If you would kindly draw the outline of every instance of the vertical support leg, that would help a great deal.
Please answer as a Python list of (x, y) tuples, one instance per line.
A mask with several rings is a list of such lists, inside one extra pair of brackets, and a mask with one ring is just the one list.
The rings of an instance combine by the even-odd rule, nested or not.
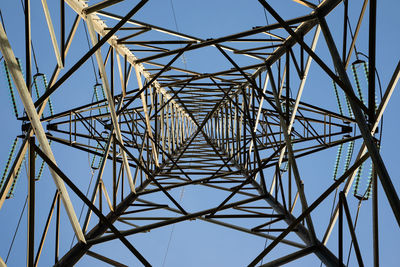
[[(117, 172), (116, 155), (116, 145), (115, 134), (112, 135), (113, 145), (113, 197), (113, 207), (115, 211), (116, 206), (117, 186), (117, 175), (116, 170)], [(105, 159), (103, 160), (106, 160), (106, 156)]]
[(51, 220), (51, 219), (53, 215), (55, 206), (59, 197), (59, 195), (58, 191), (56, 191), (50, 209), (49, 214), (47, 218), (43, 233), (39, 245), (35, 260), (34, 266), (36, 267), (38, 264), (40, 258), (44, 243), (45, 239), (47, 235)]
[(339, 198), (339, 218), (338, 237), (338, 242), (339, 258), (339, 262), (343, 262), (343, 207), (342, 198)]
[(29, 141), (30, 145), (29, 146), (29, 166), (28, 189), (28, 236), (27, 259), (27, 267), (34, 267), (34, 243), (35, 245), (34, 239), (35, 233), (34, 235), (35, 223), (35, 154), (33, 144), (35, 139), (32, 136)]
[[(106, 92), (106, 96), (114, 130), (118, 139), (123, 146), (123, 141), (120, 129), (118, 122), (118, 118), (116, 114), (113, 96), (110, 89), (108, 80), (102, 58), (101, 51), (97, 50), (95, 53), (99, 69), (103, 83), (104, 88)], [(125, 164), (125, 169), (128, 179), (131, 191), (135, 193), (135, 185), (134, 185), (129, 165), (128, 159), (125, 152), (123, 151), (121, 152), (124, 166)], [(93, 46), (98, 44), (92, 22), (91, 17), (88, 17), (87, 22), (88, 27), (90, 36)]]
[(372, 208), (373, 228), (373, 247), (374, 253), (373, 251), (374, 259), (374, 267), (379, 267), (379, 249), (378, 220), (378, 189), (377, 174), (374, 167), (373, 166), (372, 172), (373, 170), (373, 175), (372, 180), (373, 178), (372, 185)]
[(369, 123), (372, 125), (375, 121), (375, 67), (376, 45), (376, 10), (377, 0), (370, 0), (369, 17), (369, 49), (368, 47), (369, 55), (369, 62), (368, 85), (368, 97)]
[(65, 2), (64, 0), (60, 0), (60, 18), (61, 30), (60, 32), (61, 36), (60, 40), (61, 46), (60, 44), (61, 50), (61, 60), (63, 65), (65, 65)]
[(32, 81), (31, 80), (31, 35), (30, 14), (30, 0), (25, 0), (25, 39), (26, 59), (26, 84), (29, 91), (30, 92), (31, 92), (31, 88), (30, 86)]
[[(51, 149), (46, 135), (43, 126), (40, 121), (39, 115), (36, 110), (29, 92), (15, 57), (13, 50), (12, 50), (6, 34), (1, 24), (0, 25), (0, 49), (7, 64), (8, 65), (15, 84), (28, 116), (40, 145), (47, 156), (49, 156), (54, 163), (55, 159)], [(54, 181), (61, 194), (62, 199), (70, 221), (76, 235), (79, 241), (86, 242), (80, 226), (72, 204), (70, 200), (69, 195), (64, 183), (58, 175), (51, 170), (50, 171)]]
[(44, 11), (51, 39), (53, 46), (54, 52), (57, 60), (58, 66), (61, 70), (63, 67), (62, 60), (60, 51), (58, 46), (56, 37), (53, 24), (51, 18), (50, 13), (48, 7), (47, 0), (42, 0), (43, 11)]
[(60, 224), (60, 198), (57, 198), (56, 218), (56, 224), (55, 241), (55, 263), (57, 263), (59, 258), (59, 242)]
[[(399, 226), (400, 226), (400, 200), (392, 182), (389, 174), (381, 157), (371, 134), (371, 131), (366, 122), (361, 109), (353, 99), (349, 97), (349, 101), (365, 144), (378, 174), (384, 190), (393, 212)], [(341, 80), (350, 92), (354, 92), (352, 86), (342, 63), (332, 36), (330, 31), (324, 18), (318, 18), (328, 47), (330, 51), (333, 62)]]
[[(299, 195), (302, 205), (303, 211), (308, 208), (308, 206), (306, 198), (298, 169), (294, 154), (290, 137), (288, 133), (288, 127), (285, 122), (285, 118), (281, 115), (279, 115), (280, 123), (286, 144), (289, 160), (293, 171), (293, 175), (298, 189)], [(269, 66), (267, 67), (268, 74), (271, 80), (271, 85), (274, 96), (277, 109), (279, 114), (283, 114), (282, 112), (278, 95), (271, 70)], [(314, 241), (316, 240), (316, 237), (312, 220), (310, 215), (306, 217), (307, 224), (310, 231), (310, 239)]]

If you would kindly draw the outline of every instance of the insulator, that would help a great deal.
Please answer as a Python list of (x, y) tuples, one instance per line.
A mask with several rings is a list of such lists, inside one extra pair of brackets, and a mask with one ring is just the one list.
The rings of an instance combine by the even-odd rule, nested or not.
[(349, 117), (354, 118), (354, 117), (351, 106), (349, 100), (347, 96), (345, 96), (345, 99), (347, 108), (349, 115)]
[[(52, 102), (50, 96), (48, 99), (48, 104), (50, 112), (51, 117), (53, 114), (54, 116), (54, 111)], [(46, 75), (43, 74), (42, 78), (43, 78), (44, 87), (45, 91), (47, 90), (48, 86)]]
[[(95, 161), (97, 156), (95, 155), (94, 155), (92, 160), (91, 163), (91, 168), (94, 169), (99, 169), (102, 161), (102, 159), (103, 158), (99, 157), (100, 158), (98, 163), (96, 167), (95, 164), (96, 166)], [(99, 151), (97, 150), (101, 147), (99, 143), (98, 143), (96, 147), (96, 150), (94, 151)]]
[(10, 188), (10, 190), (6, 198), (12, 198), (14, 195), (15, 187), (19, 177), (22, 165), (22, 164), (25, 160), (25, 157), (21, 163), (20, 167), (19, 167), (15, 176), (12, 184)]
[(353, 75), (355, 82), (358, 94), (359, 94), (359, 97), (362, 102), (365, 103), (362, 93), (362, 92), (359, 80), (358, 74), (355, 66), (357, 65), (354, 62), (351, 66), (353, 74)]
[(94, 165), (96, 157), (96, 155), (94, 155), (91, 163), (91, 168), (94, 169), (95, 169)]
[(36, 181), (40, 180), (41, 177), (43, 172), (45, 163), (43, 159), (42, 161), (39, 169), (39, 172), (35, 179)]
[(9, 154), (8, 160), (7, 160), (5, 168), (3, 173), (2, 178), (0, 182), (0, 189), (1, 189), (6, 178), (8, 174), (8, 170), (11, 162), (13, 158), (15, 150), (17, 144), (18, 138), (16, 137), (12, 145), (11, 150)]
[[(104, 99), (106, 99), (104, 88), (102, 85), (103, 84), (98, 85), (100, 86), (103, 98)], [(108, 107), (106, 107), (107, 114), (109, 112)]]
[[(97, 103), (99, 100), (99, 99), (97, 91), (97, 83), (94, 87), (94, 95)], [(101, 110), (99, 107), (98, 111), (99, 109), (99, 113), (101, 116), (102, 112), (101, 114)]]
[(102, 157), (101, 157), (98, 163), (97, 169), (99, 169), (102, 163), (103, 159)]
[(333, 179), (336, 180), (337, 175), (340, 162), (342, 153), (343, 145), (343, 143), (341, 143), (338, 148), (338, 150), (335, 163), (334, 166)]
[(365, 199), (369, 199), (371, 194), (372, 185), (373, 175), (373, 164), (371, 160), (369, 174), (367, 182), (367, 186), (365, 194)]
[(339, 93), (337, 89), (336, 83), (333, 81), (332, 80), (333, 84), (333, 85), (337, 101), (340, 114), (343, 115), (343, 111), (340, 99)]
[[(38, 91), (43, 91), (44, 93), (47, 89), (47, 82), (46, 75), (41, 73), (36, 73), (33, 78), (33, 82), (35, 89), (37, 98), (41, 97), (40, 96), (40, 92)], [(54, 111), (52, 102), (50, 96), (48, 99), (48, 104), (49, 114), (50, 116), (54, 115)], [(40, 90), (37, 81), (39, 78), (40, 77), (43, 84), (43, 90)]]
[(369, 72), (367, 63), (364, 61), (363, 64), (364, 72), (366, 77), (367, 85), (369, 81)]
[(347, 153), (344, 167), (344, 172), (348, 170), (352, 156), (354, 148), (354, 145), (355, 141), (350, 141), (347, 149)]
[[(41, 177), (44, 169), (45, 161), (42, 159), (38, 174), (35, 178), (36, 181), (40, 180)], [(49, 142), (49, 145), (51, 145), (52, 141), (51, 139)], [(37, 155), (36, 153), (35, 157), (35, 159)]]
[[(366, 188), (365, 195), (364, 199), (369, 199), (371, 195), (372, 185), (373, 177), (374, 173), (373, 162), (371, 161), (370, 165), (369, 174), (368, 176)], [(380, 148), (379, 143), (377, 146), (379, 150)]]
[(286, 161), (282, 169), (281, 167), (280, 169), (282, 172), (286, 172), (288, 169), (288, 161)]
[[(363, 63), (363, 67), (366, 78), (367, 85), (369, 82), (369, 68), (368, 64), (364, 61)], [(377, 111), (378, 107), (378, 99), (376, 93), (375, 95), (375, 111)]]
[(13, 88), (13, 86), (10, 75), (6, 62), (4, 60), (4, 68), (7, 80), (9, 90), (12, 104), (14, 113), (17, 118), (18, 118), (18, 111), (16, 103), (15, 96)]
[[(35, 90), (37, 99), (39, 99), (40, 96), (38, 87), (37, 82), (37, 75), (34, 75), (33, 79), (33, 83)], [(44, 117), (43, 113), (42, 115), (42, 119)]]
[(25, 81), (26, 79), (25, 74), (22, 67), (22, 64), (19, 58), (17, 58), (17, 63), (24, 78)]
[(354, 193), (355, 195), (358, 194), (359, 181), (360, 181), (361, 176), (363, 168), (364, 163), (363, 163), (359, 166), (354, 182)]

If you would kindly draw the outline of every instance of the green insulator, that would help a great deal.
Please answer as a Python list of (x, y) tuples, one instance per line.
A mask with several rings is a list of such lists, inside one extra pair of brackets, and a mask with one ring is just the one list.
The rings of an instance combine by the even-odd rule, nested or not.
[[(282, 169), (281, 167), (280, 169), (282, 172), (286, 172), (287, 171), (289, 166), (288, 161), (288, 160), (286, 160), (285, 164)], [(294, 144), (292, 142), (291, 146), (293, 150), (294, 148)], [(290, 137), (293, 142), (294, 137), (291, 135)], [(286, 158), (287, 159), (287, 155)]]
[(7, 80), (9, 90), (12, 104), (14, 113), (17, 118), (18, 118), (18, 111), (16, 103), (15, 96), (13, 88), (13, 83), (12, 85), (11, 77), (9, 71), (9, 70), (5, 61), (4, 62), (4, 68)]
[(351, 143), (350, 141), (347, 149), (347, 153), (344, 167), (344, 172), (348, 170), (352, 156), (354, 148), (354, 145), (355, 141), (351, 141)]
[(14, 195), (15, 187), (19, 177), (22, 166), (22, 164), (25, 160), (25, 157), (21, 163), (20, 167), (19, 167), (15, 176), (12, 184), (10, 188), (10, 190), (6, 198), (12, 198)]
[(343, 143), (339, 145), (337, 154), (336, 159), (334, 166), (333, 179), (336, 180), (337, 175), (340, 162), (342, 153), (343, 145)]
[[(33, 79), (36, 92), (37, 98), (39, 98), (40, 94), (39, 90), (45, 92), (47, 89), (47, 80), (45, 74), (39, 73), (37, 73), (34, 77)], [(54, 111), (52, 102), (50, 97), (49, 96), (48, 102), (49, 114), (50, 116), (54, 115)], [(43, 90), (40, 90), (38, 85), (38, 81), (37, 81), (40, 77), (43, 85)]]
[[(95, 85), (94, 88), (94, 95), (97, 103), (99, 100), (99, 99), (97, 91), (97, 85)], [(101, 110), (99, 107), (99, 113), (101, 116), (102, 112), (101, 114)]]
[(37, 82), (37, 76), (35, 75), (33, 79), (33, 84), (35, 89), (37, 100), (40, 96), (39, 95), (39, 92)]
[[(91, 163), (91, 168), (94, 169), (98, 169), (100, 166), (102, 160), (100, 156), (99, 158), (100, 158), (98, 163), (96, 167), (95, 165), (96, 155), (94, 155)], [(97, 152), (100, 147), (100, 145), (98, 142), (96, 148), (95, 152), (96, 150)]]
[[(369, 79), (369, 68), (366, 62), (363, 62), (364, 73), (365, 73), (367, 83), (368, 85)], [(376, 93), (375, 95), (375, 111), (377, 111), (378, 107), (378, 99)]]
[(102, 163), (103, 159), (104, 158), (100, 158), (99, 162), (98, 163), (97, 169), (99, 169)]
[[(365, 62), (363, 62), (364, 73), (365, 73), (367, 85), (369, 82), (369, 68), (367, 63)], [(375, 111), (377, 111), (378, 106), (377, 102), (378, 104), (378, 99), (376, 93), (375, 95)]]
[(365, 195), (365, 199), (369, 199), (371, 194), (372, 185), (373, 173), (373, 164), (371, 160), (369, 174), (367, 181), (367, 185)]
[(283, 167), (280, 168), (281, 172), (286, 172), (288, 169), (288, 162), (286, 161), (283, 166)]
[[(99, 169), (102, 163), (103, 159), (103, 157), (99, 157), (99, 161), (97, 167), (97, 169)], [(97, 144), (97, 149), (96, 150), (100, 148), (100, 146), (101, 145)], [(107, 139), (109, 136), (109, 134), (107, 134), (106, 137)]]
[[(374, 172), (373, 171), (373, 163), (371, 160), (370, 165), (369, 174), (368, 176), (366, 190), (365, 195), (365, 199), (369, 199), (371, 195), (372, 188), (372, 184)], [(378, 143), (377, 145), (378, 149), (380, 149), (380, 145)]]
[(356, 195), (357, 195), (358, 192), (359, 182), (357, 179), (354, 183), (353, 190), (353, 194)]
[(341, 115), (343, 115), (343, 111), (340, 99), (339, 93), (337, 89), (336, 83), (333, 81), (332, 81), (334, 89), (334, 90), (336, 97), (338, 105), (339, 110)]
[(35, 179), (36, 181), (40, 180), (41, 177), (43, 172), (45, 163), (43, 159), (41, 162), (41, 163), (40, 167), (39, 172)]
[[(103, 98), (104, 99), (106, 99), (104, 88), (102, 85), (103, 84), (98, 85), (100, 86)], [(109, 112), (108, 107), (106, 107), (107, 114)]]
[(94, 165), (95, 163), (96, 155), (94, 155), (91, 163), (91, 168), (94, 169), (95, 169)]
[(354, 184), (354, 194), (358, 194), (359, 181), (360, 181), (361, 176), (363, 168), (364, 163), (362, 163), (358, 169), (355, 179)]
[(8, 160), (7, 160), (5, 168), (3, 173), (2, 178), (0, 182), (0, 190), (3, 186), (3, 184), (8, 174), (8, 170), (11, 162), (13, 158), (15, 150), (17, 144), (18, 138), (16, 137), (12, 145), (11, 150), (9, 154)]
[[(52, 102), (50, 96), (48, 102), (48, 104), (51, 117), (53, 114), (54, 116), (54, 110)], [(45, 74), (43, 74), (42, 79), (43, 79), (44, 87), (44, 91), (47, 91), (48, 86), (47, 79)]]
[(353, 74), (353, 75), (355, 82), (358, 94), (359, 94), (359, 97), (362, 102), (365, 103), (362, 93), (361, 87), (360, 84), (358, 75), (355, 65), (357, 65), (353, 63), (351, 66)]
[(17, 63), (24, 78), (25, 81), (26, 79), (25, 74), (22, 67), (22, 64), (19, 58), (17, 58)]
[[(38, 179), (39, 181), (43, 173), (45, 163), (46, 162), (42, 159), (38, 174), (35, 179), (36, 180), (38, 181)], [(51, 145), (52, 141), (51, 139), (49, 142), (49, 145)], [(35, 157), (35, 159), (37, 155), (36, 153)]]
[[(37, 82), (37, 75), (34, 75), (33, 79), (33, 83), (36, 94), (36, 98), (39, 99), (40, 96), (38, 87)], [(42, 114), (42, 118), (44, 118), (44, 114)]]
[(349, 115), (349, 117), (354, 118), (351, 106), (349, 100), (347, 96), (345, 96), (345, 99), (347, 108)]
[(369, 81), (369, 72), (367, 63), (364, 61), (363, 64), (364, 72), (366, 77), (367, 85)]
[(367, 200), (371, 197), (372, 186), (372, 182), (371, 182), (368, 187), (365, 195), (364, 199)]

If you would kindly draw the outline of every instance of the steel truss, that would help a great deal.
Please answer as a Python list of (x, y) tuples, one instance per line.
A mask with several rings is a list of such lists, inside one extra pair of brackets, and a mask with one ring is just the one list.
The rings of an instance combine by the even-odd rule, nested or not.
[[(61, 45), (59, 49), (46, 0), (42, 0), (57, 63), (46, 92), (35, 100), (30, 95), (31, 88), (30, 1), (25, 0), (26, 37), (26, 81), (23, 77), (2, 25), (0, 29), (0, 48), (26, 111), (26, 116), (18, 118), (23, 122), (23, 142), (0, 191), (0, 207), (4, 205), (25, 155), (29, 157), (29, 165), (27, 266), (38, 265), (52, 218), (55, 213), (57, 229), (59, 233), (61, 199), (77, 239), (72, 248), (63, 255), (58, 255), (60, 236), (56, 235), (55, 266), (72, 266), (86, 255), (115, 266), (126, 266), (118, 261), (90, 250), (96, 245), (119, 239), (144, 266), (152, 265), (127, 237), (180, 222), (198, 219), (273, 241), (248, 263), (254, 267), (264, 258), (263, 266), (279, 266), (313, 253), (327, 266), (340, 266), (345, 264), (343, 252), (343, 216), (347, 219), (351, 239), (358, 264), (364, 264), (346, 197), (361, 165), (369, 158), (373, 164), (372, 188), (374, 265), (379, 265), (377, 199), (377, 176), (380, 181), (395, 218), (400, 227), (400, 201), (379, 152), (379, 141), (375, 136), (384, 111), (400, 76), (400, 62), (394, 72), (380, 104), (375, 103), (375, 78), (376, 0), (369, 1), (369, 48), (368, 101), (364, 103), (349, 78), (347, 72), (368, 1), (364, 1), (355, 32), (347, 38), (348, 1), (326, 0), (317, 5), (301, 0), (294, 1), (310, 8), (311, 13), (285, 21), (266, 0), (258, 0), (261, 5), (277, 23), (214, 39), (205, 40), (132, 19), (149, 0), (138, 1), (124, 17), (102, 10), (124, 1), (107, 0), (88, 6), (83, 0), (61, 0)], [(356, 158), (312, 203), (306, 193), (299, 159), (321, 151), (358, 141), (362, 144)], [(91, 56), (95, 56), (101, 82), (93, 87), (97, 98), (93, 102), (48, 116), (42, 114), (53, 92), (62, 90), (63, 83), (73, 76)], [(348, 115), (301, 101), (312, 61), (321, 68), (346, 97), (350, 109)], [(77, 182), (66, 174), (62, 164), (57, 165), (49, 141), (89, 153), (92, 157), (91, 168), (96, 171), (94, 187), (90, 195), (85, 195)], [(35, 232), (35, 159), (38, 155), (48, 165), (57, 188), (42, 233)], [(223, 71), (207, 73), (176, 67), (177, 60), (186, 52), (200, 50), (212, 46), (232, 67)], [(200, 211), (182, 206), (172, 190), (190, 186), (199, 186), (219, 192), (223, 200)], [(65, 64), (79, 24), (87, 24), (92, 47), (72, 67)], [(337, 203), (322, 239), (314, 226), (316, 222), (311, 213), (336, 191), (340, 191)], [(325, 19), (336, 7), (344, 5), (344, 36), (341, 42), (334, 40)], [(69, 190), (87, 206), (83, 223), (79, 221), (68, 194)], [(315, 51), (318, 39), (325, 39), (333, 64), (333, 68)], [(276, 259), (269, 258), (268, 253), (278, 246), (287, 245), (297, 250)], [(77, 15), (65, 40), (65, 6), (75, 11)], [(327, 242), (338, 220), (338, 251), (328, 248)], [(259, 63), (247, 65), (236, 59), (238, 55)], [(146, 40), (144, 36), (149, 32), (161, 35), (160, 39)], [(244, 49), (237, 47), (244, 42), (250, 44)], [(111, 175), (105, 171), (108, 167), (112, 170)], [(34, 245), (39, 236), (39, 246)], [(135, 56), (144, 52), (147, 56)]]

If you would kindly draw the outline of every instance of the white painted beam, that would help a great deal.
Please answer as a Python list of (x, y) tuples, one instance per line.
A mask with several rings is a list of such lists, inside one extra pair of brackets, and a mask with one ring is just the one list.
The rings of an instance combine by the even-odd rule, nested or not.
[[(19, 67), (3, 27), (0, 23), (0, 49), (6, 62), (18, 91), (35, 134), (44, 153), (56, 164), (56, 162), (43, 128), (38, 114), (35, 108), (21, 71)], [(68, 192), (62, 179), (51, 169), (50, 170), (51, 174), (56, 185), (61, 195), (62, 200), (70, 221), (73, 229), (79, 241), (86, 242), (81, 228), (72, 204), (70, 200)]]
[(53, 25), (48, 7), (47, 2), (47, 0), (41, 0), (43, 8), (43, 9), (48, 27), (55, 54), (59, 68), (63, 68), (63, 64), (61, 58), (60, 52)]
[[(101, 77), (106, 94), (107, 101), (110, 112), (111, 117), (115, 133), (118, 140), (122, 145), (124, 144), (119, 125), (118, 120), (115, 109), (114, 100), (110, 89), (108, 80), (103, 62), (101, 53), (101, 49), (98, 49), (95, 53)], [(127, 175), (128, 181), (132, 192), (135, 192), (135, 185), (133, 181), (128, 160), (125, 152), (121, 147), (121, 152), (123, 160), (124, 168)], [(93, 46), (95, 46), (97, 42), (96, 34), (95, 34), (91, 18), (89, 17), (93, 15), (88, 15), (89, 18), (86, 20), (88, 27), (89, 32)]]

